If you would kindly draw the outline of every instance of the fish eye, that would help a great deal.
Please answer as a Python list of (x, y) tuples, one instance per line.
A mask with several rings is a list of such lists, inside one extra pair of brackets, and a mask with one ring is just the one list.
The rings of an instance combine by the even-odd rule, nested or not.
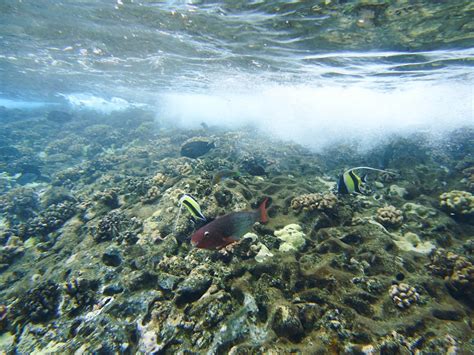
[(205, 231), (204, 234), (205, 238), (206, 237), (209, 235), (209, 231)]

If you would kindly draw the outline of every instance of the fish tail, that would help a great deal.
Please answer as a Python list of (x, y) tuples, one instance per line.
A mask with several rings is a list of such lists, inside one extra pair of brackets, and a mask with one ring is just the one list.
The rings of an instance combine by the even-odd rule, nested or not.
[(259, 207), (260, 217), (260, 222), (265, 224), (266, 223), (268, 222), (268, 217), (266, 207), (266, 205), (268, 201), (268, 197), (266, 197)]

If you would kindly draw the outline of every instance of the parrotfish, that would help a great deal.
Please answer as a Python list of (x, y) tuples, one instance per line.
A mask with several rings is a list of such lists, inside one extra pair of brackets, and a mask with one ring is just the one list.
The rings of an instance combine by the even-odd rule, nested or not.
[(366, 177), (360, 178), (353, 170), (369, 170), (382, 172), (390, 174), (396, 174), (389, 171), (368, 167), (356, 167), (350, 169), (346, 171), (341, 175), (340, 175), (338, 183), (337, 188), (338, 193), (343, 194), (349, 194), (353, 193), (362, 194), (366, 193), (365, 189)]
[(231, 213), (218, 218), (202, 227), (193, 234), (191, 238), (191, 241), (194, 246), (198, 248), (209, 249), (220, 249), (231, 243), (238, 241), (245, 233), (251, 229), (255, 222), (259, 221), (265, 224), (268, 220), (266, 209), (266, 205), (268, 198), (265, 199), (257, 210), (253, 211), (243, 211)]

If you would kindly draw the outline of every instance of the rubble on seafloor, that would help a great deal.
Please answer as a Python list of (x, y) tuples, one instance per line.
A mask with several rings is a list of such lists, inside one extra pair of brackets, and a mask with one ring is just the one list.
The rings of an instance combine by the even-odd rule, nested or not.
[[(271, 139), (242, 131), (224, 131), (208, 127), (186, 130), (161, 127), (145, 112), (134, 110), (129, 117), (82, 112), (62, 114), (58, 110), (42, 119), (11, 121), (0, 133), (5, 159), (1, 160), (0, 194), (0, 352), (11, 353), (238, 353), (472, 353), (472, 315), (474, 304), (472, 194), (468, 191), (472, 168), (467, 151), (465, 163), (447, 154), (430, 158), (431, 146), (405, 138), (402, 149), (413, 151), (408, 164), (398, 158), (397, 139), (360, 155), (341, 145), (316, 154), (294, 144), (279, 142), (273, 145)], [(208, 221), (230, 212), (255, 209), (263, 197), (269, 197), (267, 224), (257, 223), (241, 240), (218, 251), (193, 248), (189, 237), (204, 221), (192, 221), (185, 210), (179, 212), (179, 198), (185, 193), (195, 197)], [(377, 168), (382, 157), (387, 167), (398, 171), (396, 176), (373, 175), (370, 194), (362, 195), (339, 195), (332, 189), (339, 173), (349, 166), (371, 165)], [(27, 161), (35, 176), (23, 177), (19, 166)], [(231, 171), (230, 178), (215, 178), (222, 170)], [(30, 134), (36, 129), (43, 131), (41, 136)]]

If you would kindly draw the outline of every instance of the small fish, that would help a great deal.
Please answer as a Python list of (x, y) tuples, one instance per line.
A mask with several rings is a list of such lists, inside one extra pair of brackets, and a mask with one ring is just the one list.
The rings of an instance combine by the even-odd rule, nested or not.
[(180, 198), (179, 202), (180, 206), (185, 206), (191, 215), (195, 220), (207, 221), (206, 217), (204, 216), (198, 203), (192, 196), (185, 194)]
[(253, 211), (246, 211), (234, 212), (218, 218), (202, 227), (193, 234), (191, 238), (191, 241), (194, 246), (198, 248), (209, 249), (220, 249), (240, 239), (246, 232), (250, 230), (254, 223), (259, 221), (265, 224), (268, 220), (266, 209), (266, 205), (268, 198), (265, 199), (257, 210)]
[(362, 194), (366, 193), (365, 184), (366, 186), (366, 179), (367, 175), (365, 175), (361, 179), (353, 170), (369, 170), (382, 172), (390, 174), (395, 174), (389, 171), (368, 167), (356, 167), (350, 169), (346, 171), (341, 175), (339, 177), (337, 188), (337, 192), (341, 194), (348, 194), (355, 193)]
[(213, 185), (217, 184), (222, 181), (226, 179), (239, 177), (240, 175), (241, 174), (237, 171), (226, 169), (225, 169), (218, 171), (213, 177), (212, 183)]

